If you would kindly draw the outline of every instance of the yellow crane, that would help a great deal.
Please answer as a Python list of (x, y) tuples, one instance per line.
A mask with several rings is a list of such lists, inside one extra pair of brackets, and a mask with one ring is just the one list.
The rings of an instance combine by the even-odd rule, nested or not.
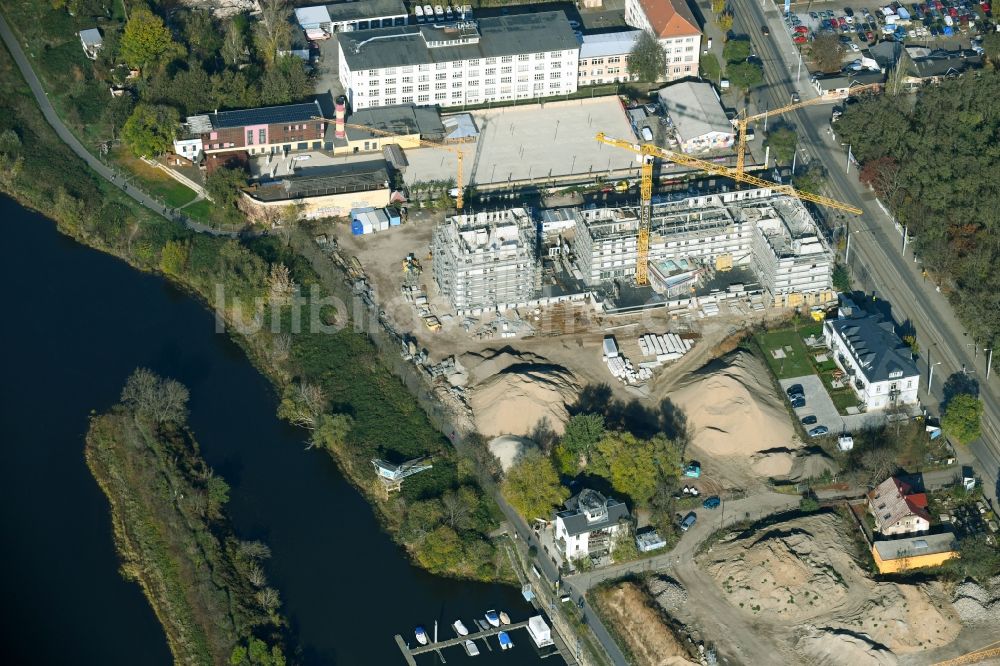
[[(821, 103), (825, 103), (829, 100), (820, 97), (789, 104), (766, 112), (737, 119), (737, 158), (736, 173), (744, 174), (748, 124), (754, 121), (783, 114), (787, 112)], [(869, 91), (876, 91), (882, 87), (882, 83), (876, 83), (858, 86), (851, 88), (851, 95)]]
[(674, 163), (695, 168), (705, 172), (763, 188), (768, 188), (777, 193), (792, 195), (804, 200), (831, 208), (856, 214), (862, 214), (861, 210), (853, 206), (819, 195), (799, 191), (787, 185), (781, 185), (711, 162), (661, 148), (651, 144), (641, 144), (609, 137), (599, 132), (596, 137), (599, 142), (637, 153), (642, 159), (641, 180), (640, 220), (637, 243), (636, 283), (641, 286), (648, 283), (647, 269), (652, 208), (652, 191), (653, 159), (657, 158)]
[[(463, 167), (464, 152), (460, 148), (439, 142), (431, 141), (421, 138), (411, 138), (411, 135), (406, 135), (395, 133), (364, 125), (349, 123), (345, 123), (345, 127), (356, 129), (385, 137), (407, 138), (410, 142), (414, 142), (421, 146), (444, 149), (457, 155), (457, 167), (456, 186), (457, 190), (456, 203), (456, 210), (460, 212), (464, 206)], [(330, 125), (335, 125), (336, 120), (316, 116), (312, 118)]]

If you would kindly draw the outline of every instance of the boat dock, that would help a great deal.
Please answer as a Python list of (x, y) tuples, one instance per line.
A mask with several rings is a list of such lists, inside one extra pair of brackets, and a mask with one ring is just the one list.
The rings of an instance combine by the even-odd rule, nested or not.
[(415, 656), (433, 651), (437, 652), (442, 663), (447, 663), (441, 650), (450, 647), (464, 645), (465, 641), (470, 640), (476, 641), (481, 639), (489, 651), (493, 649), (487, 639), (498, 634), (502, 631), (510, 632), (520, 629), (526, 629), (529, 621), (523, 621), (497, 627), (488, 627), (477, 632), (451, 639), (432, 642), (425, 646), (410, 647), (400, 634), (395, 634), (395, 640), (409, 666), (416, 666)]

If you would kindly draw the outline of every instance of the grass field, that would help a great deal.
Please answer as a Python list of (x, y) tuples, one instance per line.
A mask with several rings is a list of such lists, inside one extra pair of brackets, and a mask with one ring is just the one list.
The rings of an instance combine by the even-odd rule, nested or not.
[(172, 178), (161, 170), (147, 164), (123, 150), (114, 150), (112, 154), (112, 158), (132, 173), (142, 189), (152, 196), (162, 200), (166, 206), (176, 208), (191, 202), (198, 196), (195, 192)]
[(203, 199), (183, 208), (181, 212), (193, 220), (204, 223), (210, 223), (212, 219), (213, 204), (209, 200)]
[[(767, 364), (779, 379), (785, 379), (797, 377), (814, 373), (814, 368), (808, 357), (808, 351), (804, 343), (801, 329), (797, 331), (789, 328), (759, 333), (756, 337), (764, 354)], [(777, 349), (782, 349), (785, 354), (785, 358), (775, 358), (772, 352)]]

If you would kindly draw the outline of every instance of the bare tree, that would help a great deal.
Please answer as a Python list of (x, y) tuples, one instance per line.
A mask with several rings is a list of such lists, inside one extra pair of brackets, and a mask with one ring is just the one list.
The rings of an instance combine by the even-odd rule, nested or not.
[(261, 13), (254, 30), (256, 47), (259, 54), (267, 65), (273, 65), (277, 57), (278, 51), (287, 49), (291, 40), (291, 26), (289, 22), (290, 11), (286, 5), (285, 0), (260, 0)]
[(247, 50), (246, 41), (236, 22), (231, 19), (227, 25), (223, 45), (221, 49), (221, 53), (226, 64), (231, 67), (235, 67), (244, 62), (247, 56)]
[(291, 277), (288, 267), (282, 263), (278, 262), (271, 265), (268, 280), (268, 287), (271, 300), (279, 303), (287, 301), (288, 297), (292, 294), (295, 288), (295, 284)]
[(248, 565), (246, 574), (249, 582), (256, 587), (263, 587), (266, 583), (266, 577), (263, 570), (256, 562), (253, 562)]
[(270, 558), (271, 554), (270, 548), (264, 543), (260, 541), (244, 541), (239, 543), (239, 554), (248, 559), (261, 560)]
[(273, 613), (280, 605), (280, 597), (278, 593), (275, 589), (268, 587), (264, 587), (256, 593), (256, 598), (261, 607), (269, 614)]
[(189, 395), (188, 389), (175, 380), (162, 378), (146, 368), (137, 368), (128, 379), (121, 395), (121, 402), (136, 414), (150, 419), (156, 424), (171, 423), (178, 424), (186, 420)]
[(440, 497), (446, 520), (453, 529), (461, 529), (468, 525), (470, 515), (474, 508), (477, 500), (475, 493), (467, 488), (463, 488), (457, 491), (449, 490)]
[(287, 359), (290, 352), (291, 344), (291, 336), (286, 333), (280, 333), (272, 336), (272, 345), (273, 355), (276, 359), (281, 360)]

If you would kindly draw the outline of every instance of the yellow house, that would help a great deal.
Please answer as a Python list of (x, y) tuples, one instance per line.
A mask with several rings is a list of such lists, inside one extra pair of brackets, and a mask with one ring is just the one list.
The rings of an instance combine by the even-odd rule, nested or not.
[(906, 538), (874, 542), (872, 552), (876, 565), (881, 573), (894, 573), (916, 569), (937, 566), (952, 558), (958, 557), (954, 535), (949, 533), (912, 536)]

